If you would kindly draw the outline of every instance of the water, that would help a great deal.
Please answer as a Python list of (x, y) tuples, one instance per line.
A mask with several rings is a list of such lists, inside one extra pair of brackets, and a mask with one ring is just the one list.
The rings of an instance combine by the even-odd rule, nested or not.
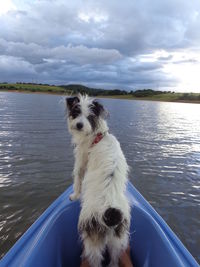
[[(110, 131), (116, 135), (120, 142), (129, 164), (131, 166), (130, 179), (137, 188), (167, 222), (196, 259), (200, 261), (199, 251), (200, 243), (200, 118), (200, 105), (190, 104), (101, 99), (101, 102), (106, 106), (110, 113), (108, 120)], [(38, 94), (6, 93), (1, 91), (0, 96), (0, 256), (2, 257), (23, 233), (48, 206), (51, 202), (65, 190), (71, 182), (71, 174), (73, 167), (73, 154), (65, 118), (65, 104), (62, 96)]]

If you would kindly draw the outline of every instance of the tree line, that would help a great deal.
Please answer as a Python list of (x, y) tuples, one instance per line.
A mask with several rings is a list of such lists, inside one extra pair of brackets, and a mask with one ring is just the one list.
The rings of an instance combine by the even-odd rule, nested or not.
[[(15, 84), (11, 84), (4, 82), (6, 83), (0, 83), (0, 89), (13, 90), (24, 90), (36, 92), (51, 92), (71, 94), (79, 94), (77, 93), (87, 94), (90, 96), (119, 96), (126, 95), (138, 98), (152, 97), (153, 96), (167, 94), (174, 94), (174, 92), (170, 91), (163, 91), (159, 90), (145, 89), (133, 90), (129, 91), (118, 89), (101, 89), (88, 87), (80, 84), (79, 84), (57, 85), (59, 86), (54, 85), (38, 83), (27, 83), (19, 82)], [(189, 93), (185, 93), (178, 96), (178, 100), (184, 101), (187, 100), (192, 100), (190, 101), (196, 100), (200, 101), (200, 94)]]

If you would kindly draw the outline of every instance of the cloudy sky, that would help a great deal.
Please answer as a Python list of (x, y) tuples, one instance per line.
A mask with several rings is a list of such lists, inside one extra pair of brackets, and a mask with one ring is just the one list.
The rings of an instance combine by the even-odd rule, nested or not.
[(0, 0), (0, 82), (38, 82), (56, 84), (78, 83), (99, 88), (117, 88), (130, 90), (145, 88), (179, 91), (187, 91), (200, 92), (200, 0), (126, 0), (122, 1), (112, 0), (15, 0)]

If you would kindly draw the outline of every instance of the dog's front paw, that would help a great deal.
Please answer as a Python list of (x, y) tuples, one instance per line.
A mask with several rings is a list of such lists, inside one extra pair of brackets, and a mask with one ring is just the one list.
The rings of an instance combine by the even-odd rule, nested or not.
[(69, 199), (72, 201), (79, 199), (80, 195), (81, 194), (72, 193), (74, 194), (70, 194)]

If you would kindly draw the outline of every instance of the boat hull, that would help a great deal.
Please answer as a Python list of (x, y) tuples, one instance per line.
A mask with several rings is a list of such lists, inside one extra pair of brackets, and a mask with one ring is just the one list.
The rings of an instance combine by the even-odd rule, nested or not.
[[(15, 244), (0, 262), (0, 267), (68, 267), (80, 267), (81, 244), (77, 230), (78, 219), (80, 210), (80, 206), (79, 201), (70, 202), (69, 196), (72, 192), (72, 185), (57, 199), (51, 205)], [(127, 186), (127, 195), (131, 205), (131, 217), (130, 238), (131, 256), (135, 267), (172, 267), (191, 266), (195, 267), (199, 265), (188, 251), (164, 221), (151, 206), (132, 185), (130, 182)]]

